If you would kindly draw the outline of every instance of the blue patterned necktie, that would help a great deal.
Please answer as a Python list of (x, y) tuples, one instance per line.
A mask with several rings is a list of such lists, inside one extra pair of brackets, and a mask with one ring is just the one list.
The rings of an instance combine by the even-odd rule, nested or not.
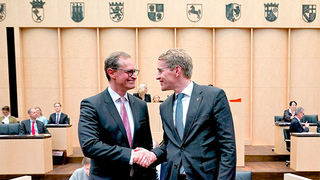
[[(185, 96), (183, 95), (185, 94), (181, 93), (177, 95), (177, 102), (175, 114), (175, 122), (176, 128), (178, 132), (179, 136), (182, 142), (183, 138), (184, 129), (183, 120), (183, 109), (182, 98)], [(181, 174), (184, 172), (184, 168), (182, 164), (179, 171), (180, 175)]]
[(183, 140), (184, 127), (183, 122), (183, 111), (182, 98), (185, 96), (183, 95), (185, 94), (181, 93), (177, 95), (177, 101), (175, 115), (175, 122), (176, 128), (178, 132), (180, 139)]

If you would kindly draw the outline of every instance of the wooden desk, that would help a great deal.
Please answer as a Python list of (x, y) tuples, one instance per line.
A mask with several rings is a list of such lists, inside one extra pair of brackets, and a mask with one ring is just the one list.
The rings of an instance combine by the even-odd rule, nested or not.
[(320, 155), (319, 151), (320, 147), (320, 133), (291, 133), (290, 164), (290, 168), (294, 169), (296, 171), (320, 171)]
[(234, 125), (236, 141), (237, 159), (237, 166), (245, 166), (245, 104), (242, 102), (230, 102), (230, 108), (232, 113)]
[(48, 125), (47, 123), (46, 127), (50, 133), (52, 137), (52, 150), (66, 150), (67, 156), (69, 156), (73, 154), (73, 145), (72, 128), (71, 130), (72, 125), (65, 124), (61, 124), (55, 125), (57, 124), (52, 125), (50, 124)]
[[(289, 129), (290, 127), (290, 122), (276, 122), (275, 125), (275, 150), (274, 150), (276, 154), (283, 155), (288, 155), (291, 153), (289, 152), (288, 152), (286, 148), (286, 144), (284, 140), (283, 128), (284, 129)], [(317, 124), (315, 123), (309, 123), (309, 131), (312, 132), (317, 132)]]
[(28, 135), (27, 136), (13, 135), (0, 135), (0, 157), (1, 161), (0, 166), (0, 174), (7, 174), (5, 175), (14, 174), (44, 174), (52, 170), (53, 170), (52, 153), (52, 147), (51, 136), (39, 135), (32, 136)]
[(159, 144), (163, 139), (163, 135), (162, 122), (160, 117), (159, 108), (159, 107), (161, 103), (147, 103), (148, 107), (149, 116), (150, 126), (152, 134), (153, 140), (157, 141)]

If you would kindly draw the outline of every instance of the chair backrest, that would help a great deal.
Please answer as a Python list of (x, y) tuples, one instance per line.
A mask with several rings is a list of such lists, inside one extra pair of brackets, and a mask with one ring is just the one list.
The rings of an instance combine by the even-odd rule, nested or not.
[(289, 129), (283, 129), (284, 137), (284, 139), (286, 143), (286, 147), (287, 151), (291, 152), (290, 151), (290, 145), (291, 141), (290, 143), (291, 135), (290, 137), (291, 130)]
[(274, 121), (277, 122), (283, 121), (282, 120), (283, 116), (274, 116)]
[(308, 121), (308, 123), (317, 123), (318, 121), (318, 115), (306, 115), (302, 118), (301, 122), (305, 122)]
[(0, 124), (0, 135), (17, 135), (19, 134), (19, 130), (20, 124), (18, 123), (15, 123), (11, 124)]

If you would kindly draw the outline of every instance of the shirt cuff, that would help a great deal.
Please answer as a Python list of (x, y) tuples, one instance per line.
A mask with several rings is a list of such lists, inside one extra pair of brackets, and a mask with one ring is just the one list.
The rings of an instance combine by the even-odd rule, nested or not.
[(129, 165), (133, 165), (133, 154), (134, 150), (132, 150), (131, 153), (130, 158)]

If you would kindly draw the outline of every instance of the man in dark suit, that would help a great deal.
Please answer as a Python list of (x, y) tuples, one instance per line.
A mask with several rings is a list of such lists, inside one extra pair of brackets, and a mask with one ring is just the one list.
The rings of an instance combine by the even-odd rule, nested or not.
[(156, 79), (160, 81), (162, 91), (170, 90), (174, 90), (174, 94), (167, 98), (160, 106), (160, 114), (162, 119), (164, 134), (163, 138), (164, 142), (162, 146), (151, 151), (154, 151), (148, 155), (152, 162), (156, 160), (155, 165), (167, 160), (167, 175), (166, 179), (174, 180), (187, 179), (213, 179), (226, 180), (235, 179), (236, 167), (236, 149), (233, 122), (232, 116), (227, 98), (224, 91), (216, 87), (206, 86), (201, 86), (191, 81), (192, 69), (193, 68), (191, 56), (184, 49), (170, 49), (159, 56), (157, 65), (158, 73)]
[(290, 131), (293, 132), (300, 132), (298, 133), (305, 132), (309, 132), (309, 123), (307, 122), (305, 122), (305, 128), (303, 128), (301, 121), (302, 117), (303, 119), (304, 113), (304, 109), (301, 107), (297, 107), (299, 108), (296, 108), (295, 112), (295, 116), (292, 120), (290, 124)]
[(42, 122), (38, 120), (36, 120), (37, 116), (37, 112), (35, 108), (31, 108), (28, 110), (28, 114), (30, 118), (31, 119), (29, 119), (22, 121), (20, 126), (19, 133), (21, 135), (28, 135), (45, 134), (49, 134), (49, 132)]
[(80, 117), (78, 127), (79, 139), (82, 150), (85, 156), (92, 159), (89, 178), (94, 180), (101, 179), (114, 179), (118, 180), (135, 179), (154, 179), (156, 175), (154, 168), (145, 168), (134, 163), (145, 162), (147, 159), (142, 155), (152, 149), (152, 139), (149, 122), (148, 109), (145, 102), (130, 95), (127, 90), (135, 88), (135, 81), (139, 72), (132, 61), (131, 56), (123, 52), (113, 52), (106, 58), (104, 67), (109, 84), (106, 90), (94, 96), (83, 100), (80, 107)]
[(55, 113), (52, 113), (49, 118), (48, 124), (70, 124), (70, 121), (68, 115), (61, 112), (61, 105), (58, 101), (57, 103), (54, 103), (54, 105)]

